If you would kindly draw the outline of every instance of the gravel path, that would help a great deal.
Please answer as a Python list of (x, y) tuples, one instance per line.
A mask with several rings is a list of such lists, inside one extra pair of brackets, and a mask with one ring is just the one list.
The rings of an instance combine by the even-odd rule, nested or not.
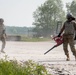
[[(71, 53), (70, 49), (69, 47), (70, 57), (71, 60), (69, 61), (65, 61), (66, 59), (66, 55), (65, 57), (64, 52), (61, 44), (61, 46), (55, 48), (47, 54), (45, 56), (44, 54), (47, 50), (54, 46), (56, 44), (53, 42), (16, 42), (12, 41), (11, 43), (11, 41), (7, 41), (6, 47), (5, 50), (6, 53), (5, 54), (1, 53), (0, 54), (0, 58), (4, 58), (6, 54), (9, 60), (10, 59), (17, 59), (18, 61), (22, 61), (33, 60), (45, 65), (49, 71), (50, 72), (54, 75), (76, 75), (76, 62), (73, 55), (72, 56), (72, 51)], [(0, 44), (1, 46), (1, 42)]]

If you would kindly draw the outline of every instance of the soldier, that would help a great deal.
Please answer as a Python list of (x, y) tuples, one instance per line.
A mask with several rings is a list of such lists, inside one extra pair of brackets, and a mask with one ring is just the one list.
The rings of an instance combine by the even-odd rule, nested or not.
[(2, 45), (1, 52), (5, 53), (4, 50), (6, 42), (5, 37), (6, 39), (5, 27), (3, 23), (4, 21), (1, 17), (0, 19), (0, 40), (2, 41)]
[(66, 18), (68, 19), (64, 22), (62, 29), (61, 27), (61, 29), (59, 35), (58, 36), (59, 38), (61, 34), (64, 30), (63, 37), (63, 47), (65, 54), (67, 58), (67, 59), (65, 60), (70, 61), (69, 53), (68, 48), (68, 44), (69, 44), (72, 52), (75, 57), (75, 61), (76, 59), (76, 52), (74, 44), (74, 36), (76, 28), (76, 24), (74, 20), (76, 19), (70, 14), (67, 14)]

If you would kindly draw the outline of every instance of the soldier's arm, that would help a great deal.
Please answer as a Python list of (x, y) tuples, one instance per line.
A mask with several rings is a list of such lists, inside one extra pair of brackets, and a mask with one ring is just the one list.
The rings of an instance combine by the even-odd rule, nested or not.
[(3, 34), (5, 34), (5, 30), (3, 30)]
[(76, 40), (76, 22), (74, 22), (74, 26), (75, 32), (74, 40)]
[(58, 35), (59, 38), (60, 36), (64, 30), (65, 28), (65, 23), (64, 23), (61, 29), (59, 34)]
[(74, 22), (74, 28), (76, 31), (76, 22)]
[(3, 37), (4, 37), (8, 36), (6, 34), (6, 29), (4, 25), (3, 29), (4, 28), (2, 33)]
[(6, 33), (6, 29), (4, 25), (3, 26), (3, 30), (2, 34), (5, 34)]
[(65, 28), (65, 24), (64, 24), (60, 31), (61, 34), (63, 32)]

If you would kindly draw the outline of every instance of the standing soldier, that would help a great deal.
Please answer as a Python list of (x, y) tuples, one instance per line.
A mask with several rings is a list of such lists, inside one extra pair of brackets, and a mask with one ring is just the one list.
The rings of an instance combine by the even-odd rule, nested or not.
[(76, 19), (70, 14), (67, 14), (66, 18), (68, 19), (64, 22), (62, 29), (61, 28), (59, 35), (58, 36), (59, 38), (61, 34), (64, 30), (63, 39), (63, 47), (65, 54), (67, 57), (67, 59), (65, 60), (69, 61), (70, 60), (68, 48), (68, 44), (69, 44), (72, 52), (75, 57), (75, 61), (76, 59), (76, 52), (74, 44), (74, 36), (76, 28), (76, 24), (74, 20)]
[(0, 20), (0, 40), (2, 41), (2, 45), (1, 52), (5, 53), (3, 49), (5, 48), (6, 41), (5, 38), (6, 38), (5, 27), (3, 23), (4, 21), (1, 17)]

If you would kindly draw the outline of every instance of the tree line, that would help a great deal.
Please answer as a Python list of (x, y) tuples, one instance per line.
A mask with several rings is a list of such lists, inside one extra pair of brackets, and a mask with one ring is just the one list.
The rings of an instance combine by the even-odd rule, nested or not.
[(75, 11), (76, 7), (76, 0), (72, 0), (72, 2), (70, 3), (66, 3), (66, 10), (67, 8), (66, 13), (64, 9), (63, 10), (63, 5), (62, 0), (47, 0), (42, 4), (33, 12), (33, 16), (34, 20), (33, 25), (35, 27), (17, 27), (13, 26), (9, 27), (11, 26), (6, 26), (6, 32), (7, 34), (11, 34), (12, 36), (12, 34), (21, 35), (34, 35), (38, 37), (41, 36), (47, 37), (54, 34), (55, 31), (56, 33), (57, 24), (59, 21), (63, 23), (66, 19), (66, 14), (69, 12), (73, 14), (75, 18), (76, 16), (76, 9)]
[(34, 34), (33, 29), (33, 27), (24, 27), (12, 26), (6, 26), (6, 31), (7, 35), (25, 35), (23, 36), (29, 35), (33, 35)]
[(70, 3), (66, 3), (66, 9), (68, 10), (65, 12), (64, 8), (63, 10), (63, 5), (62, 0), (47, 0), (42, 4), (40, 5), (42, 6), (40, 6), (35, 10), (33, 14), (34, 20), (33, 25), (36, 27), (32, 30), (38, 34), (36, 35), (42, 36), (46, 36), (53, 35), (54, 31), (56, 31), (57, 23), (59, 21), (63, 22), (62, 23), (66, 20), (66, 12), (67, 12), (68, 13), (72, 13), (75, 17), (76, 15), (76, 9), (75, 11), (76, 7), (76, 0), (74, 0)]

